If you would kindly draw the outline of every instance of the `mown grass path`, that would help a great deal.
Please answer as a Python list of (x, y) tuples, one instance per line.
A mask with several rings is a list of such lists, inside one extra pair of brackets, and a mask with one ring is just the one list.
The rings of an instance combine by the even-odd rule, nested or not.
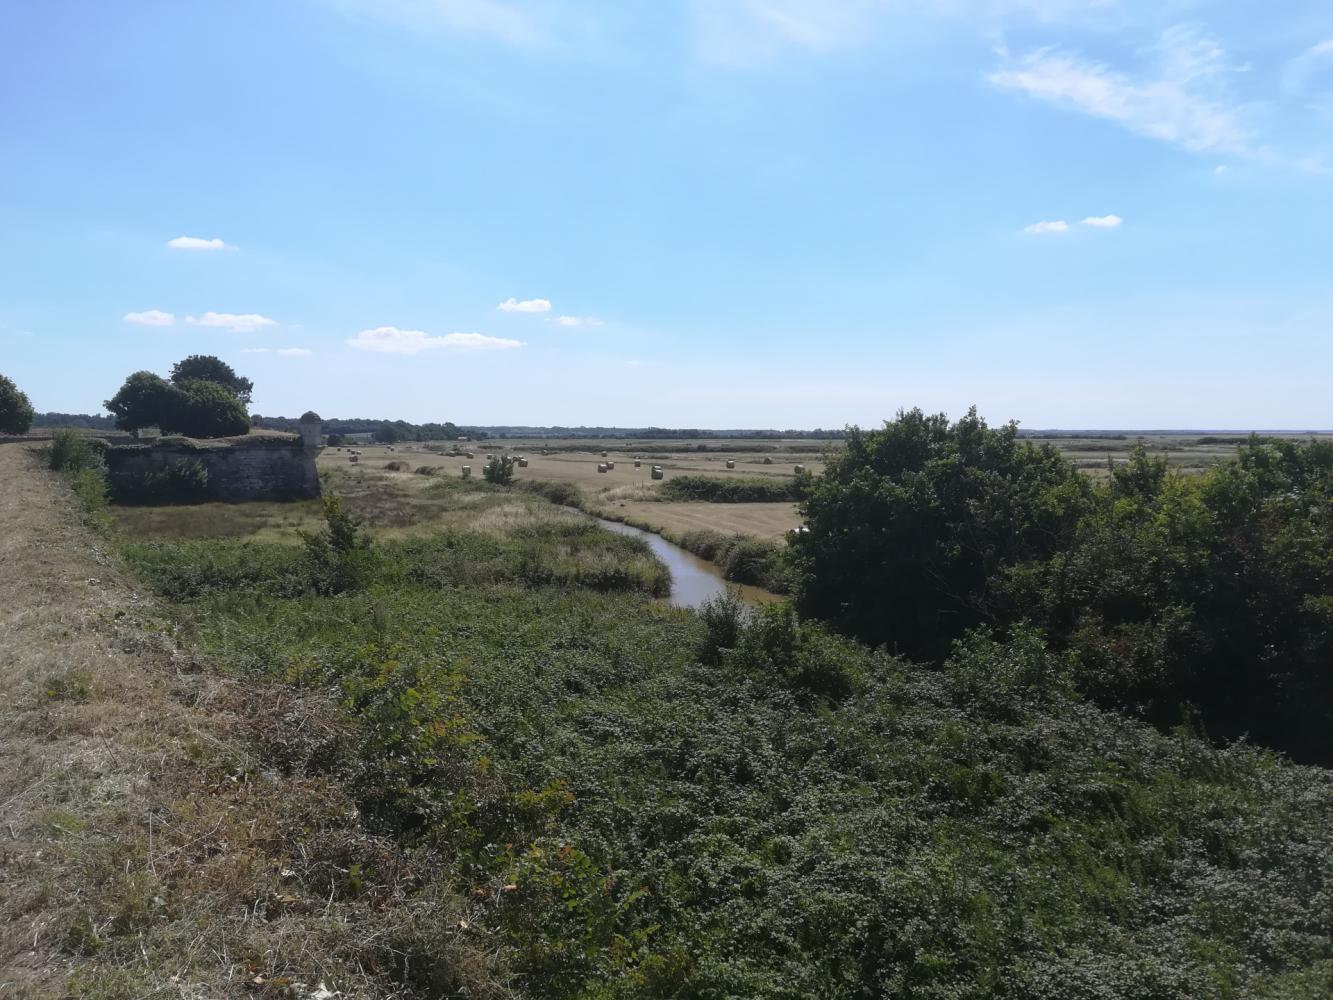
[(262, 725), (275, 712), (307, 732), (318, 728), (317, 705), (295, 701), (290, 692), (223, 681), (172, 642), (152, 617), (152, 607), (111, 559), (60, 481), (25, 444), (0, 444), (0, 998), (77, 997), (200, 997), (276, 995), (337, 975), (369, 996), (389, 992), (375, 976), (355, 971), (380, 930), (360, 911), (331, 899), (321, 859), (332, 836), (349, 859), (367, 844), (347, 818), (356, 815), (334, 791), (301, 777), (283, 777), (259, 767)]

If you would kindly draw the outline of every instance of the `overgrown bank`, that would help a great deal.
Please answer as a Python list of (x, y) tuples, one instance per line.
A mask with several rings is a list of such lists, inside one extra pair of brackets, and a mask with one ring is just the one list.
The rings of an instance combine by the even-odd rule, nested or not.
[(589, 500), (578, 487), (570, 483), (524, 480), (517, 484), (524, 490), (544, 497), (557, 504), (657, 534), (669, 542), (719, 567), (725, 580), (760, 587), (776, 594), (792, 593), (793, 579), (784, 543), (707, 530), (677, 532), (629, 515), (618, 507), (601, 505)]
[[(699, 615), (659, 607), (645, 595), (505, 575), (503, 558), (467, 580), (373, 573), (336, 587), (271, 587), (261, 548), (200, 542), (129, 547), (146, 577), (173, 594), (179, 635), (241, 679), (325, 694), (338, 709), (340, 737), (285, 761), (287, 767), (349, 794), (373, 834), (436, 866), (416, 870), (403, 899), (434, 899), (448, 885), (465, 901), (436, 931), (464, 953), (486, 951), (490, 986), (534, 997), (1080, 996), (1323, 997), (1333, 966), (1327, 859), (1333, 847), (1333, 785), (1327, 772), (1290, 766), (1254, 748), (1218, 749), (1186, 732), (1167, 735), (1091, 706), (1074, 693), (1073, 663), (1022, 631), (1003, 644), (975, 638), (938, 670), (921, 669), (835, 636), (779, 607), (747, 619), (736, 606), (715, 605)], [(447, 955), (431, 963), (417, 956), (403, 982), (419, 993), (443, 992), (460, 959)], [(331, 521), (324, 539), (338, 551), (356, 552), (355, 538), (339, 544)], [(359, 873), (341, 891), (373, 896)], [(522, 541), (508, 530), (494, 544), (510, 550)], [(180, 580), (208, 580), (208, 586), (173, 589)]]

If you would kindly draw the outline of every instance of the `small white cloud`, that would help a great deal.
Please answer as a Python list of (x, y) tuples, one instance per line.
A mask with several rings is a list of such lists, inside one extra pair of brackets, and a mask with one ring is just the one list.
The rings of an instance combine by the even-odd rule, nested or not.
[(1219, 175), (1226, 173), (1229, 167), (1226, 164), (1216, 166), (1214, 172)]
[(1333, 37), (1310, 48), (1310, 55), (1333, 55)]
[(1061, 233), (1066, 232), (1069, 228), (1067, 222), (1060, 220), (1054, 221), (1042, 221), (1026, 226), (1023, 231), (1028, 234), (1033, 235), (1043, 235)]
[(545, 313), (550, 311), (552, 307), (551, 302), (545, 299), (519, 300), (512, 297), (496, 307), (501, 311), (515, 313)]
[(639, 367), (644, 363), (640, 360), (636, 359), (631, 359), (626, 361), (625, 362), (625, 367)]
[(252, 333), (264, 328), (278, 325), (276, 321), (258, 314), (234, 314), (209, 311), (199, 317), (187, 316), (186, 321), (189, 324), (209, 328), (218, 328), (241, 333)]
[(1096, 228), (1109, 229), (1118, 227), (1123, 223), (1123, 219), (1117, 215), (1109, 214), (1108, 215), (1099, 217), (1090, 217), (1082, 220), (1083, 225)]
[(124, 315), (123, 321), (137, 325), (155, 327), (167, 327), (175, 324), (175, 314), (159, 310), (153, 309), (140, 312), (131, 312)]
[(594, 327), (603, 325), (603, 321), (590, 317), (585, 317), (562, 315), (556, 319), (557, 324), (564, 327), (574, 327), (587, 326)]
[(195, 237), (181, 236), (168, 241), (167, 245), (175, 249), (194, 250), (220, 250), (227, 249), (231, 250), (238, 249), (217, 238), (207, 239)]
[(417, 330), (406, 330), (388, 326), (361, 331), (346, 343), (356, 349), (382, 353), (411, 355), (432, 350), (473, 351), (514, 349), (526, 346), (521, 341), (486, 336), (478, 333), (452, 333), (441, 336), (432, 336)]

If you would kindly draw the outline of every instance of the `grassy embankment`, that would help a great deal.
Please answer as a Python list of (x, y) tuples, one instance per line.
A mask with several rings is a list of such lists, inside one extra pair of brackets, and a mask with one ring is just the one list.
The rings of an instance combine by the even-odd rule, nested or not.
[[(1072, 696), (1064, 662), (1029, 642), (1003, 649), (977, 641), (939, 670), (923, 670), (830, 636), (776, 608), (746, 622), (732, 607), (695, 615), (651, 603), (640, 580), (608, 593), (597, 576), (523, 573), (523, 565), (600, 564), (606, 542), (590, 531), (531, 536), (524, 525), (556, 517), (532, 497), (456, 484), (422, 524), (457, 520), (437, 534), (322, 547), (224, 540), (120, 540), (120, 552), (166, 601), (178, 640), (242, 682), (331, 706), (318, 739), (263, 745), (263, 762), (348, 797), (382, 855), (343, 860), (330, 899), (392, 912), (414, 905), (422, 918), (392, 945), (403, 960), (378, 966), (381, 978), (423, 995), (459, 990), (538, 997), (1083, 996), (1325, 997), (1333, 971), (1327, 860), (1333, 847), (1333, 782), (1326, 771), (1293, 767), (1249, 747), (1220, 750), (1187, 733), (1163, 735)], [(295, 869), (287, 881), (295, 898), (328, 890), (328, 861), (316, 874)], [(109, 930), (105, 962), (137, 963), (135, 936)]]

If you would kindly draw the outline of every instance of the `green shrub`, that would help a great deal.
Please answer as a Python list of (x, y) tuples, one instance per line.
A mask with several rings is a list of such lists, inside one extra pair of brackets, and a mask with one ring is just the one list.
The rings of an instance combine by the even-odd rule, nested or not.
[(322, 497), (322, 511), (325, 523), (324, 529), (317, 533), (301, 532), (311, 587), (316, 593), (333, 594), (359, 589), (367, 585), (374, 570), (376, 561), (370, 537), (362, 531), (359, 520), (343, 509), (340, 497), (329, 492)]
[(808, 475), (793, 479), (724, 477), (697, 476), (678, 476), (665, 480), (659, 488), (660, 495), (666, 500), (732, 503), (768, 502), (796, 502), (805, 496), (809, 482)]
[(493, 457), (484, 467), (483, 474), (485, 481), (494, 485), (508, 486), (512, 484), (514, 480), (515, 461), (512, 457), (498, 455)]
[(51, 443), (47, 451), (48, 467), (55, 471), (76, 472), (86, 469), (100, 469), (103, 464), (103, 455), (105, 451), (105, 442), (90, 438), (74, 430), (62, 429), (54, 432)]
[(582, 510), (583, 496), (579, 488), (574, 484), (561, 481), (542, 481), (526, 479), (520, 482), (520, 488), (543, 497), (556, 504)]
[(22, 434), (28, 431), (35, 417), (35, 411), (27, 395), (20, 390), (12, 380), (0, 374), (0, 434)]

